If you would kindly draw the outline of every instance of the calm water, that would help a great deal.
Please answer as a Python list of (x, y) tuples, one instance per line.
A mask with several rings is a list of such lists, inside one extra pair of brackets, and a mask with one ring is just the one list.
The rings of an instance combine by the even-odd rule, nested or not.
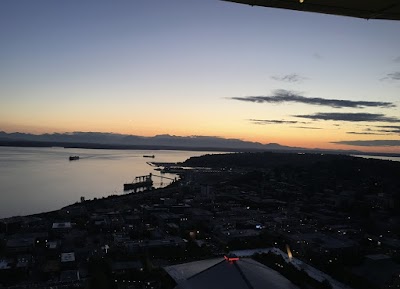
[[(183, 161), (190, 157), (206, 154), (212, 152), (162, 151), (116, 150), (71, 149), (57, 148), (26, 148), (0, 147), (0, 218), (18, 215), (23, 215), (55, 210), (80, 200), (81, 195), (88, 199), (97, 198), (110, 195), (111, 194), (123, 194), (123, 183), (132, 181), (134, 177), (151, 173), (161, 175), (145, 162), (151, 161), (160, 162), (174, 162)], [(70, 155), (79, 155), (81, 160), (73, 161), (67, 160)], [(159, 187), (161, 179), (153, 177), (154, 187)], [(152, 155), (156, 158), (143, 158), (143, 155)], [(164, 174), (169, 177), (175, 177), (175, 175)], [(164, 179), (163, 185), (170, 181)]]

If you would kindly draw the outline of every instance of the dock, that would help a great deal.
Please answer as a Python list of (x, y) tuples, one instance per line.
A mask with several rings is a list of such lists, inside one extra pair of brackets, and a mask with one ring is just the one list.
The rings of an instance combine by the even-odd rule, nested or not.
[(152, 176), (151, 172), (149, 175), (147, 175), (135, 177), (135, 180), (131, 183), (125, 183), (124, 186), (124, 191), (133, 190), (135, 193), (140, 191), (151, 190), (153, 186)]

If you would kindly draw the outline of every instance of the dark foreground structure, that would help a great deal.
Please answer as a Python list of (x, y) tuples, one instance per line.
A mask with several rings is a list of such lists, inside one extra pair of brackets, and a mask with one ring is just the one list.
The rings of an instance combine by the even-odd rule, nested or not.
[(261, 289), (300, 289), (288, 280), (277, 272), (262, 264), (250, 258), (230, 258), (225, 256), (218, 258), (187, 263), (166, 267), (165, 269), (170, 276), (178, 283), (175, 289), (183, 289), (187, 288), (196, 289)]
[(224, 0), (224, 1), (240, 3), (255, 6), (261, 6), (275, 8), (279, 8), (302, 11), (338, 15), (354, 17), (366, 19), (377, 19), (396, 20), (400, 20), (400, 4), (394, 0), (328, 0), (323, 1), (315, 0), (289, 0), (281, 1), (259, 0)]

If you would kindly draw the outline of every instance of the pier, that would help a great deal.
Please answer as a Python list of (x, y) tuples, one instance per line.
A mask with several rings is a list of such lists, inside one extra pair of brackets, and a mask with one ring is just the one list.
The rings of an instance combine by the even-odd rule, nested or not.
[(133, 190), (135, 193), (141, 191), (147, 190), (151, 190), (153, 185), (152, 176), (151, 172), (149, 175), (147, 175), (135, 177), (135, 180), (131, 183), (125, 183), (124, 186), (124, 191), (131, 190)]
[(136, 177), (132, 183), (125, 183), (124, 186), (124, 191), (132, 190), (136, 193), (137, 192), (151, 190), (153, 187), (153, 182), (152, 177), (156, 177), (161, 178), (161, 186), (163, 183), (163, 179), (167, 179), (173, 181), (171, 182), (176, 182), (176, 178), (172, 178), (165, 176), (159, 175), (155, 175), (150, 173), (149, 175), (140, 176)]

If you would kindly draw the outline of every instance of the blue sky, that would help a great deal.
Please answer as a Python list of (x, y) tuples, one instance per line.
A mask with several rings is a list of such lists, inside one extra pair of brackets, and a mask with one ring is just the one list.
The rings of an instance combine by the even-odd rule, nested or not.
[[(352, 121), (336, 119), (316, 119), (315, 113), (366, 113), (399, 119), (400, 90), (400, 21), (369, 20), (248, 6), (215, 0), (155, 1), (1, 1), (0, 8), (0, 130), (32, 132), (101, 131), (145, 135), (168, 133), (178, 135), (209, 135), (311, 147), (367, 149), (399, 152), (400, 122), (385, 122), (382, 118), (366, 121)], [(256, 103), (231, 99), (252, 96), (276, 96), (278, 90), (284, 90), (290, 95), (314, 98), (392, 103), (391, 107), (371, 106), (360, 108), (349, 107), (339, 108), (294, 101)], [(368, 147), (361, 143), (359, 147), (338, 141), (394, 140), (393, 145)], [(293, 123), (254, 123), (254, 119), (272, 121), (290, 121)], [(308, 115), (314, 118), (302, 118), (298, 115)]]

